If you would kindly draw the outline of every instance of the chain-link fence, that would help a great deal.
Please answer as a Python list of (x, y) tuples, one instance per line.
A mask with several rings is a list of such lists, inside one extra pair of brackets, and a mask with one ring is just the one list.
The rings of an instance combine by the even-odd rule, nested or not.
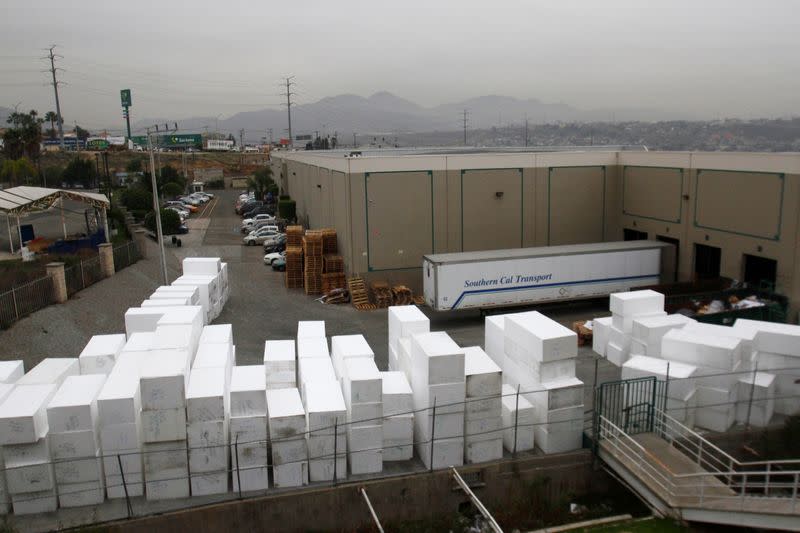
[(6, 329), (19, 319), (55, 302), (52, 276), (44, 277), (16, 287), (0, 295), (0, 328)]
[(113, 255), (115, 271), (118, 271), (127, 267), (134, 263), (140, 259), (139, 250), (134, 241), (128, 241), (128, 242), (118, 245), (113, 248)]

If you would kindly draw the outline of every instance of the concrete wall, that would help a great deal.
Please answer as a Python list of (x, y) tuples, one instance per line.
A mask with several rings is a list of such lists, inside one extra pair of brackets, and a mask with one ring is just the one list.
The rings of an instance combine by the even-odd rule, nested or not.
[(281, 154), (286, 165), (287, 189), (297, 202), (299, 219), (309, 227), (335, 226), (348, 271), (421, 288), (419, 266), (422, 254), (621, 240), (625, 228), (646, 232), (649, 238), (665, 237), (679, 240), (678, 279), (689, 280), (694, 276), (695, 243), (722, 248), (721, 274), (737, 279), (743, 277), (744, 253), (777, 260), (777, 290), (790, 296), (794, 308), (800, 300), (799, 214), (800, 210), (800, 154), (763, 154), (624, 151), (438, 155), (412, 155), (353, 158), (297, 153)]

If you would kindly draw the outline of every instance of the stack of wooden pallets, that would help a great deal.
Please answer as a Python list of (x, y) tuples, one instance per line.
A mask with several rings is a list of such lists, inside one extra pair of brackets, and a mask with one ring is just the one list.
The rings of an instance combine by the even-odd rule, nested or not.
[(286, 243), (287, 249), (291, 247), (302, 247), (302, 239), (304, 234), (304, 230), (303, 226), (297, 225), (287, 226), (286, 231), (287, 241)]
[(348, 287), (353, 305), (359, 310), (377, 309), (375, 305), (370, 303), (363, 278), (359, 277), (355, 277), (348, 280)]
[(337, 234), (335, 229), (331, 228), (325, 228), (321, 230), (323, 241), (323, 254), (336, 254), (338, 251), (337, 238)]
[(375, 281), (370, 283), (370, 288), (372, 295), (372, 300), (378, 308), (385, 308), (391, 306), (394, 298), (390, 287), (388, 283), (384, 281)]
[(393, 300), (393, 305), (408, 305), (413, 303), (413, 293), (411, 289), (404, 285), (397, 285), (392, 287)]
[[(342, 256), (333, 254), (325, 254), (323, 258), (322, 291), (326, 294), (335, 289), (339, 289), (346, 288), (346, 283), (343, 260)], [(324, 235), (323, 237), (323, 252), (325, 246)]]
[(307, 231), (305, 236), (302, 238), (304, 258), (304, 285), (306, 294), (314, 295), (323, 293), (322, 277), (323, 269), (322, 236), (319, 231)]
[(285, 259), (286, 263), (285, 278), (287, 288), (301, 288), (304, 286), (303, 271), (303, 248), (296, 246), (287, 247)]

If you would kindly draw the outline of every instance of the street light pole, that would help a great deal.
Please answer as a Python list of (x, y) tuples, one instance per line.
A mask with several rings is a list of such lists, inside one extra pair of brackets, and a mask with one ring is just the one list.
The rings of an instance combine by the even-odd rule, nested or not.
[(167, 268), (161, 219), (160, 214), (160, 207), (159, 203), (155, 170), (155, 161), (151, 133), (151, 129), (147, 128), (147, 135), (150, 164), (153, 203), (155, 220), (156, 222), (157, 236), (160, 252), (160, 257), (164, 281), (164, 285), (169, 285), (168, 273)]

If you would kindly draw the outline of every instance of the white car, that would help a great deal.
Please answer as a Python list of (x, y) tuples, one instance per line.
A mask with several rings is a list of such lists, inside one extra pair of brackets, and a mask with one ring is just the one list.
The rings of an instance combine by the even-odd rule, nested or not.
[(197, 200), (199, 203), (204, 204), (210, 201), (210, 199), (206, 196), (201, 194), (195, 193), (192, 194), (188, 197)]
[(262, 222), (273, 222), (275, 219), (275, 217), (267, 214), (259, 214), (251, 218), (244, 219), (242, 223), (241, 228), (242, 232), (246, 232), (250, 230), (255, 228), (256, 225)]
[(271, 266), (274, 261), (281, 258), (285, 258), (285, 251), (281, 252), (275, 252), (264, 255), (264, 264)]
[(266, 240), (276, 237), (279, 233), (275, 229), (269, 228), (263, 228), (252, 232), (243, 238), (243, 244), (250, 246), (263, 243)]

